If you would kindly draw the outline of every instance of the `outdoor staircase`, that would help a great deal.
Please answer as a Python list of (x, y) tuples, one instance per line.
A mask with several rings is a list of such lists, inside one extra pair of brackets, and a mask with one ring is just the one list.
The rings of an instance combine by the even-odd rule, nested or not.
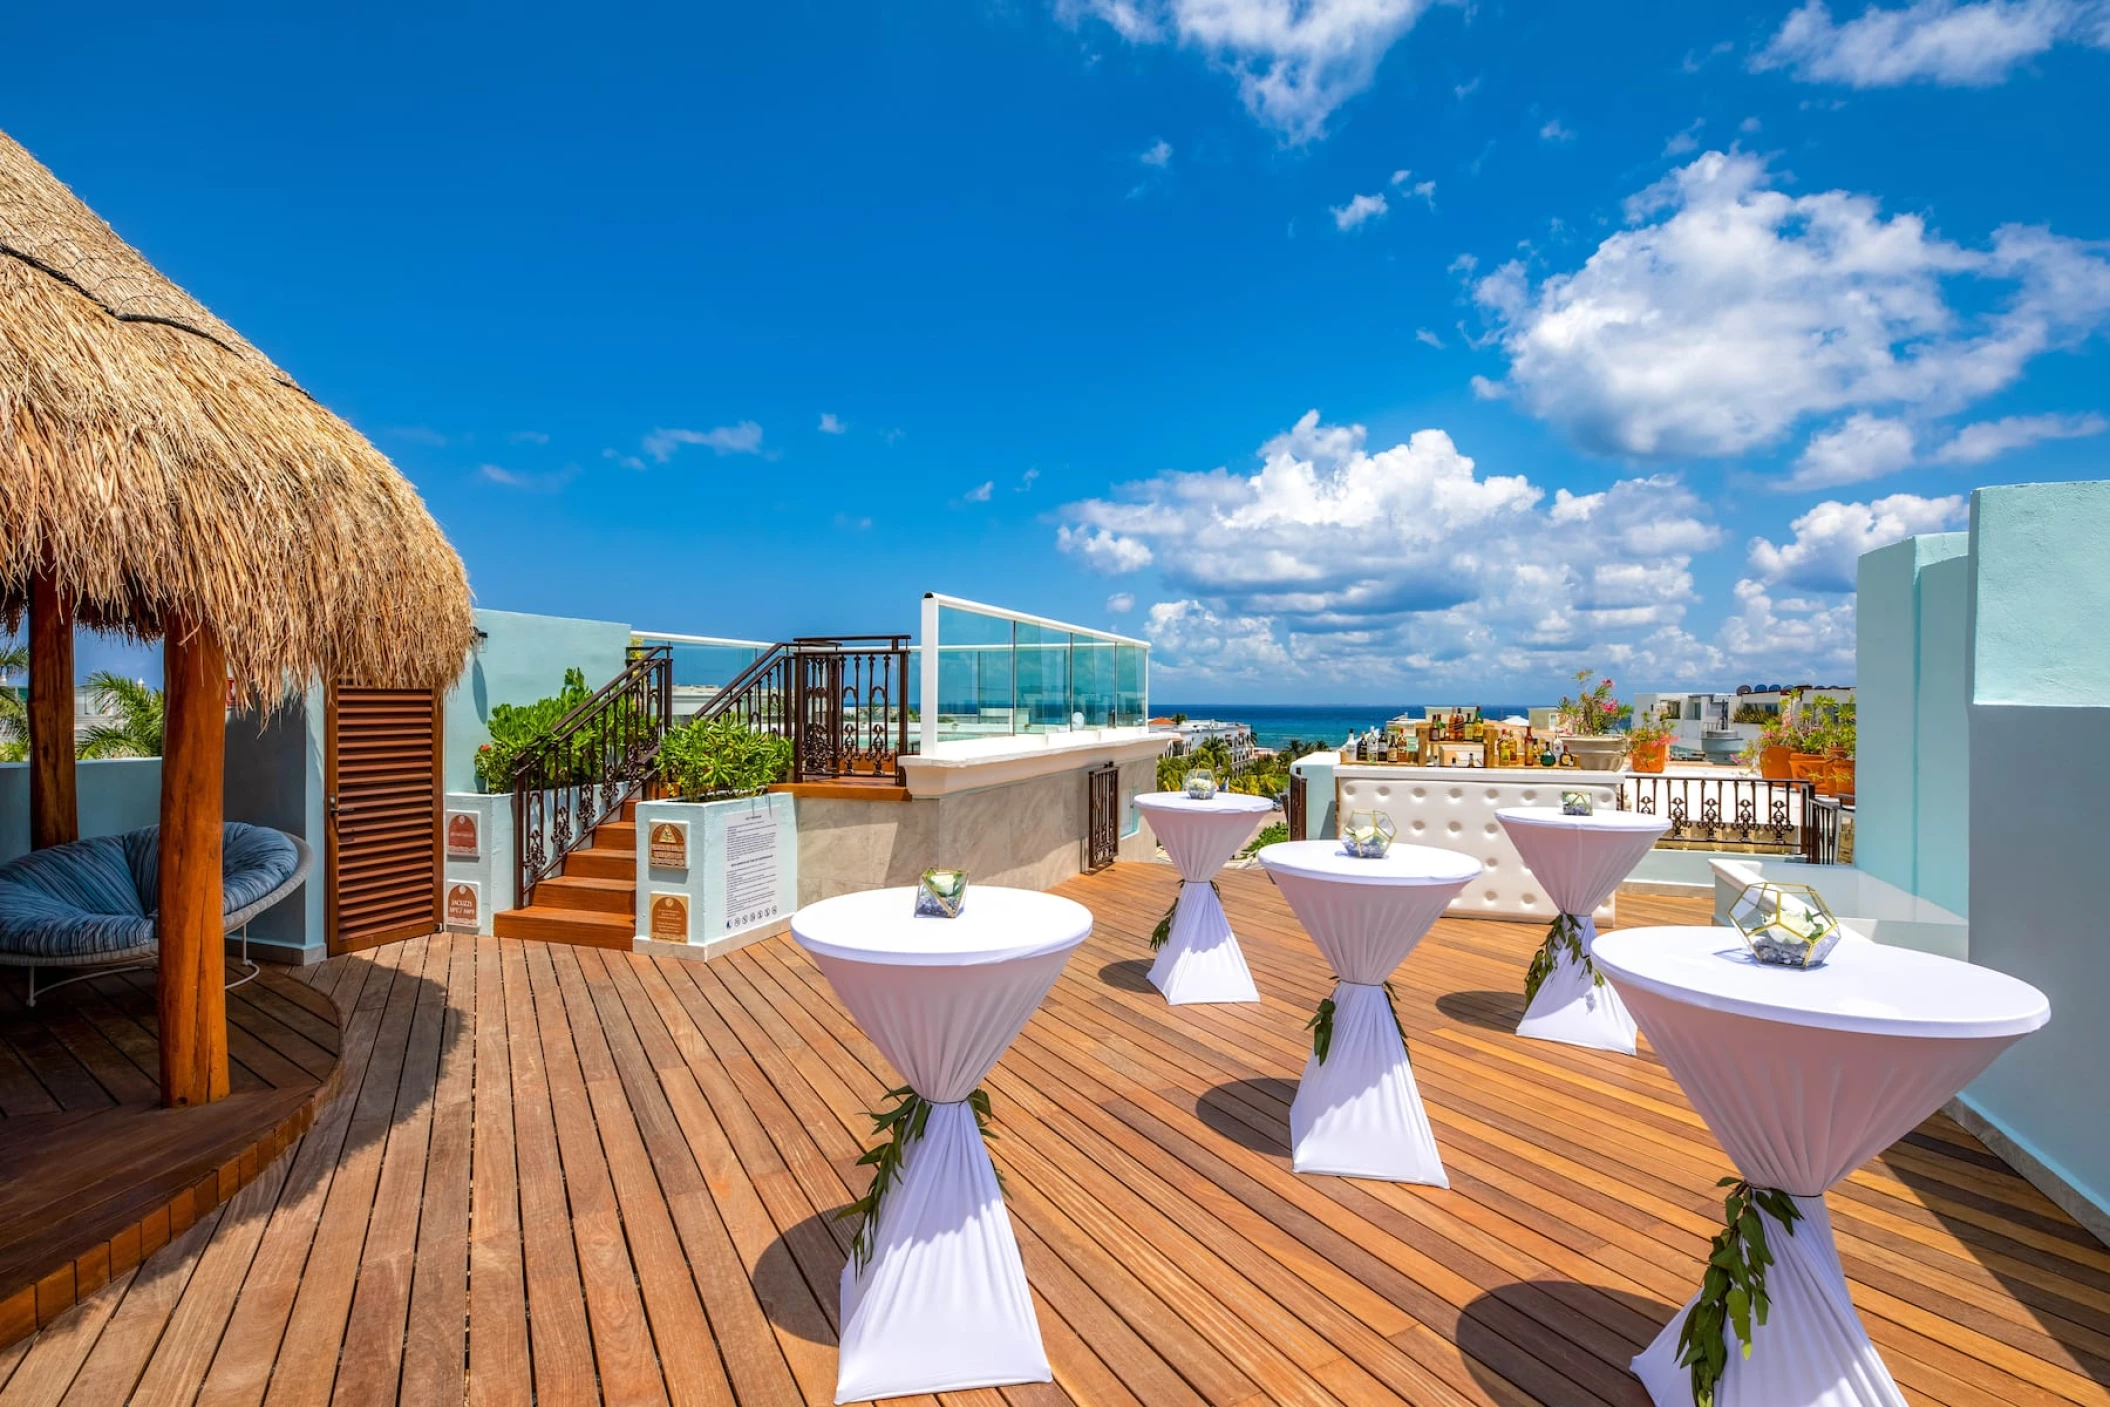
[(536, 884), (531, 905), (494, 914), (493, 931), (498, 936), (629, 950), (636, 935), (636, 799), (624, 803), (616, 818), (597, 825), (588, 845), (571, 850), (563, 859), (560, 871)]

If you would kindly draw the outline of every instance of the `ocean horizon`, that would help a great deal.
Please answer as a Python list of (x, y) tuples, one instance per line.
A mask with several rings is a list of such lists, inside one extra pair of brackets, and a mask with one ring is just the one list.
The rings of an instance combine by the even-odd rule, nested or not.
[(1278, 748), (1291, 740), (1318, 741), (1339, 745), (1351, 731), (1358, 733), (1375, 728), (1404, 713), (1421, 715), (1434, 708), (1477, 706), (1484, 717), (1528, 716), (1530, 708), (1550, 706), (1453, 698), (1438, 703), (1360, 704), (1259, 704), (1163, 702), (1152, 700), (1151, 715), (1160, 717), (1180, 713), (1191, 719), (1207, 719), (1245, 724), (1251, 728), (1257, 745)]

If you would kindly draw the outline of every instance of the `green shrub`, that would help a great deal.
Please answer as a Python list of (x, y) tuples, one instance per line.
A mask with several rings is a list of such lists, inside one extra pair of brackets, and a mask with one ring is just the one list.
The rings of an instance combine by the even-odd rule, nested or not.
[(772, 733), (750, 730), (735, 718), (723, 717), (672, 730), (662, 740), (659, 758), (662, 778), (675, 794), (684, 798), (751, 795), (787, 778), (793, 765), (791, 740)]
[[(556, 726), (568, 713), (591, 697), (582, 670), (574, 667), (566, 671), (561, 692), (526, 705), (496, 704), (491, 710), (486, 724), (492, 740), (479, 748), (474, 763), (479, 783), (488, 794), (512, 790), (514, 767), (521, 756), (551, 736)], [(569, 778), (552, 778), (555, 783)]]
[(1267, 846), (1285, 842), (1291, 839), (1287, 823), (1283, 821), (1275, 821), (1262, 828), (1247, 845), (1243, 853), (1248, 856)]

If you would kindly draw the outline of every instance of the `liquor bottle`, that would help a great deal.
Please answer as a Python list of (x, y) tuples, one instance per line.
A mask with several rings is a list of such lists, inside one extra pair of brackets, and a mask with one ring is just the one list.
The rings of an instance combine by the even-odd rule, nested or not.
[(1342, 747), (1342, 757), (1344, 762), (1355, 763), (1358, 759), (1358, 740), (1352, 730), (1347, 736)]

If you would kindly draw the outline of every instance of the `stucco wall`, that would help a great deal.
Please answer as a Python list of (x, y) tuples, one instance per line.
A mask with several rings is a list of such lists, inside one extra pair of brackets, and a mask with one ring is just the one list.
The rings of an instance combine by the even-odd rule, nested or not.
[[(158, 758), (78, 762), (76, 776), (78, 814), (82, 838), (115, 834), (159, 823), (160, 762)], [(0, 864), (29, 852), (29, 766), (25, 763), (0, 763)]]
[(623, 669), (632, 632), (628, 624), (479, 609), (475, 614), (478, 626), (489, 636), (471, 656), (461, 679), (445, 700), (444, 787), (449, 792), (476, 792), (474, 752), (490, 738), (487, 722), (491, 708), (501, 703), (524, 704), (558, 693), (567, 668), (580, 667), (590, 689), (599, 689)]
[[(1086, 801), (1085, 767), (1005, 784), (908, 801), (849, 800), (804, 796), (798, 799), (799, 904), (870, 888), (913, 884), (925, 868), (942, 865), (968, 869), (972, 882), (1045, 890), (1083, 871)], [(1124, 833), (1117, 852), (1123, 861), (1149, 860), (1155, 845), (1146, 826), (1129, 831), (1127, 805), (1135, 794), (1152, 790), (1154, 760), (1140, 760), (1119, 764)]]
[(250, 923), (251, 943), (269, 945), (268, 957), (297, 961), (319, 961), (325, 950), (325, 888), (323, 871), (327, 841), (326, 797), (323, 784), (322, 691), (317, 688), (301, 701), (283, 706), (266, 722), (251, 716), (231, 717), (228, 723), (224, 790), (226, 819), (270, 826), (306, 840), (314, 854), (312, 870), (302, 889)]
[(1969, 534), (1951, 533), (1918, 536), (1862, 556), (1857, 577), (1857, 697), (1861, 725), (1857, 749), (1855, 861), (1860, 868), (1897, 887), (1959, 913), (1967, 908), (1969, 801), (1965, 670), (1968, 644)]

